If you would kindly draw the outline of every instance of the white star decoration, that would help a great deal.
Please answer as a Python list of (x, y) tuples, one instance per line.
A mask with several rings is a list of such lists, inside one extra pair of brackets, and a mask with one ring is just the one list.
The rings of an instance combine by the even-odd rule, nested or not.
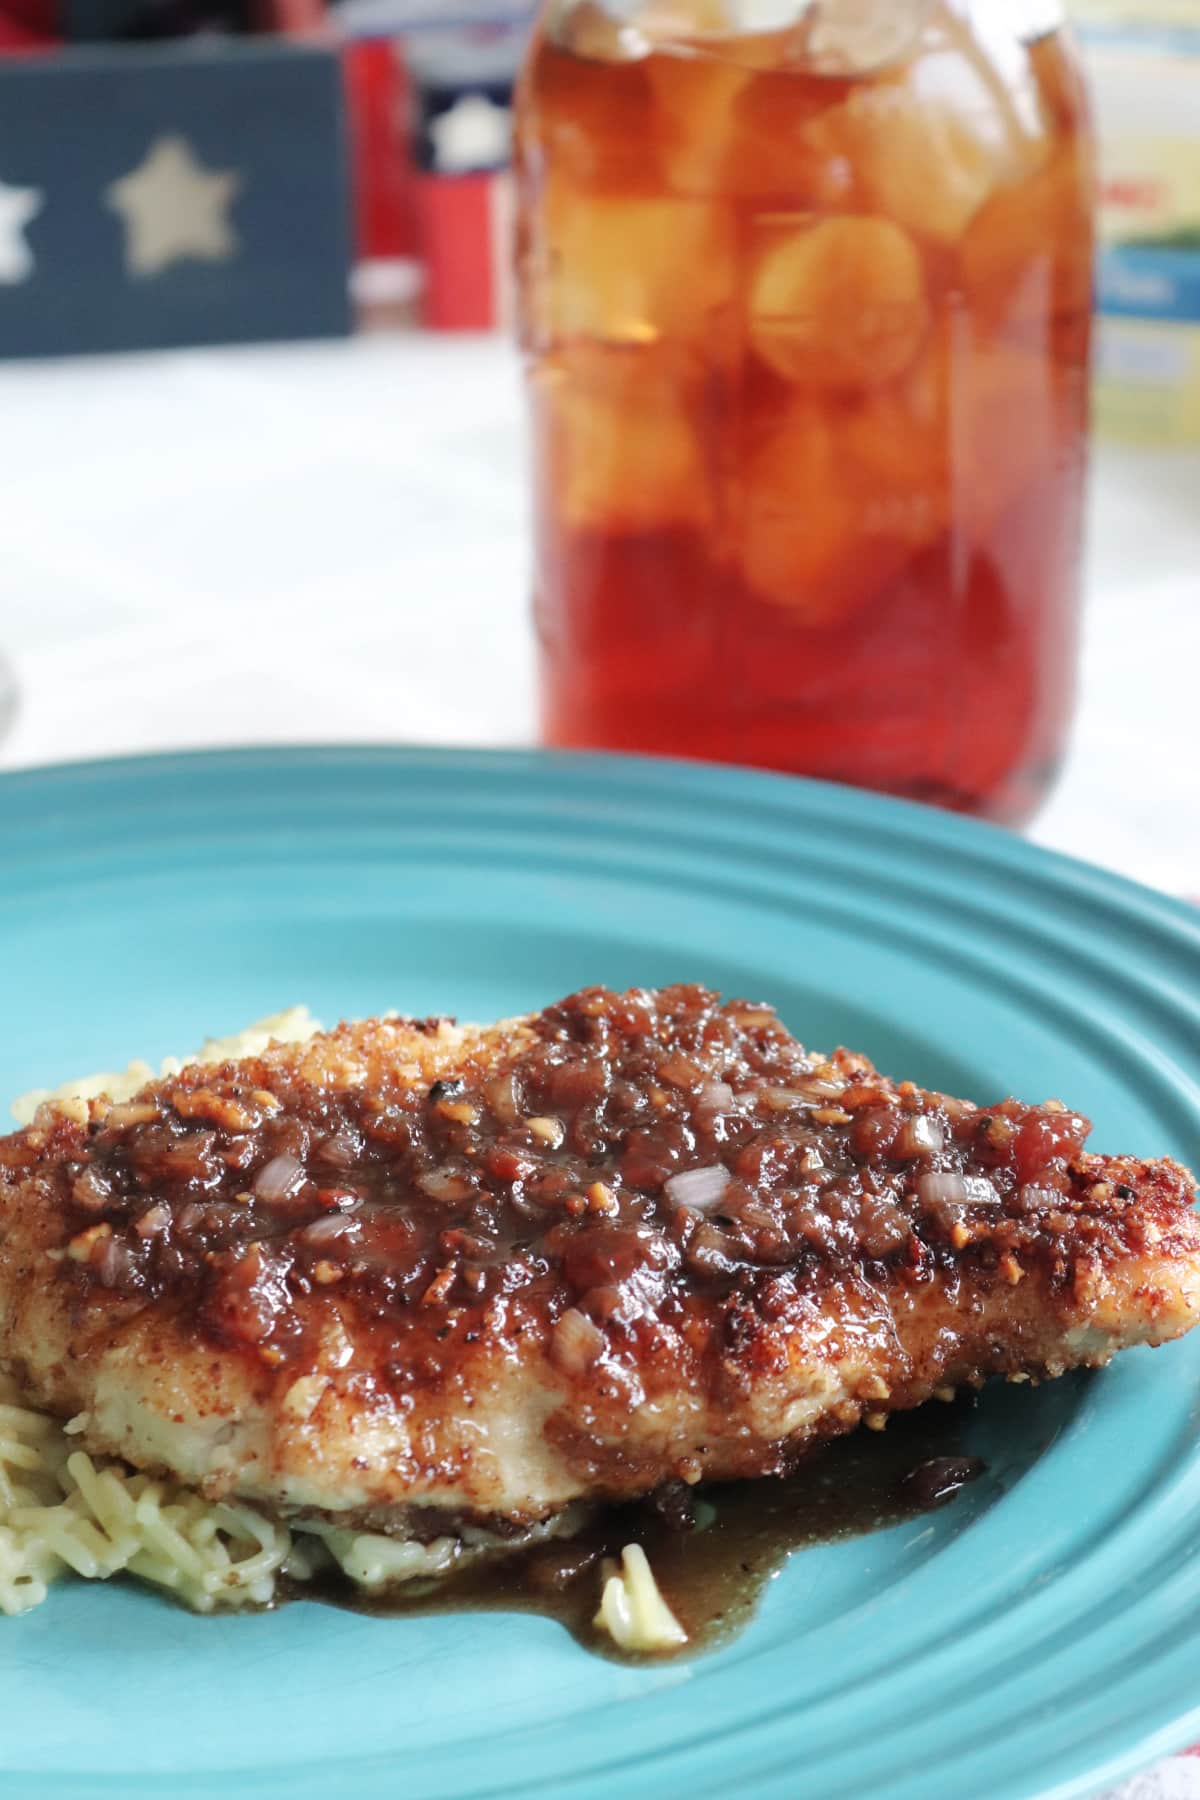
[(120, 216), (125, 228), (125, 265), (133, 277), (153, 277), (179, 261), (189, 258), (226, 262), (238, 252), (238, 241), (228, 218), (229, 207), (241, 187), (241, 178), (235, 170), (209, 171), (198, 162), (186, 138), (170, 135), (157, 138), (139, 165), (105, 189), (106, 205)]
[(453, 107), (432, 121), (429, 128), (434, 145), (436, 167), (442, 172), (455, 173), (491, 169), (508, 162), (511, 134), (511, 111), (478, 93), (463, 96)]
[(34, 271), (34, 257), (24, 235), (24, 228), (42, 209), (44, 198), (43, 190), (10, 186), (0, 180), (0, 285), (16, 285), (28, 279)]

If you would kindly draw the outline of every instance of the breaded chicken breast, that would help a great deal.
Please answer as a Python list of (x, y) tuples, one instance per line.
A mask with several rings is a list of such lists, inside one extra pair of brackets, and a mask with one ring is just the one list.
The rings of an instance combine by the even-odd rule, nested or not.
[(1087, 1154), (1088, 1121), (1057, 1103), (980, 1106), (884, 1079), (862, 1055), (806, 1053), (769, 1009), (681, 986), (655, 992), (586, 990), (536, 1015), (480, 1029), (438, 1020), (361, 1022), (247, 1059), (152, 1080), (133, 1101), (46, 1104), (31, 1126), (0, 1141), (0, 1354), (33, 1402), (78, 1423), (86, 1447), (276, 1511), (422, 1537), (480, 1527), (511, 1534), (581, 1501), (642, 1496), (670, 1483), (784, 1472), (815, 1442), (988, 1375), (1045, 1376), (1182, 1335), (1200, 1317), (1200, 1237), (1191, 1176), (1177, 1164)]

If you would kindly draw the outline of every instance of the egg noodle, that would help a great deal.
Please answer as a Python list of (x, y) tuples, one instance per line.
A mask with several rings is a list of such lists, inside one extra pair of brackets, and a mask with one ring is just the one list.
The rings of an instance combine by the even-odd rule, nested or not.
[[(124, 1571), (163, 1589), (197, 1612), (268, 1606), (277, 1598), (280, 1580), (303, 1582), (334, 1566), (365, 1592), (378, 1592), (410, 1580), (436, 1578), (466, 1559), (485, 1554), (500, 1542), (481, 1532), (422, 1543), (375, 1534), (346, 1531), (322, 1521), (280, 1521), (241, 1501), (210, 1501), (182, 1483), (137, 1472), (115, 1458), (93, 1458), (76, 1441), (85, 1419), (62, 1421), (25, 1404), (16, 1380), (0, 1366), (0, 1614), (16, 1616), (41, 1604), (52, 1581), (69, 1571), (88, 1580), (104, 1580)], [(625, 1650), (644, 1653), (677, 1649), (687, 1636), (671, 1613), (640, 1547), (627, 1546), (619, 1564), (606, 1566), (597, 1626)], [(130, 1098), (155, 1075), (148, 1063), (133, 1062), (123, 1071), (109, 1071), (22, 1096), (11, 1108), (19, 1123), (29, 1124), (42, 1103), (68, 1106), (101, 1094), (117, 1102)], [(293, 1007), (225, 1038), (209, 1039), (190, 1061), (210, 1063), (259, 1054), (271, 1042), (303, 1042), (321, 1028), (304, 1007)], [(563, 1515), (531, 1530), (527, 1541), (568, 1533), (574, 1520)], [(183, 1063), (169, 1058), (159, 1067), (161, 1077), (178, 1072)]]

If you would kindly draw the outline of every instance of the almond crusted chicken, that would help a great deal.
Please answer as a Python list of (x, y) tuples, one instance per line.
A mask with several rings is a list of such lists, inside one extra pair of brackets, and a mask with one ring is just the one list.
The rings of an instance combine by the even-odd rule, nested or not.
[(102, 1099), (44, 1104), (32, 1125), (0, 1141), (0, 1355), (33, 1403), (75, 1421), (82, 1445), (276, 1513), (417, 1538), (485, 1530), (510, 1538), (578, 1503), (638, 1497), (674, 1484), (784, 1473), (816, 1442), (987, 1376), (1042, 1377), (1182, 1335), (1200, 1317), (1200, 1237), (1191, 1176), (1175, 1163), (1087, 1153), (1088, 1121), (1058, 1103), (977, 1105), (881, 1077), (863, 1055), (806, 1053), (769, 1009), (681, 985), (655, 992), (588, 989), (538, 1014), (480, 1029), (440, 1020), (368, 1020), (219, 1066), (190, 1065), (118, 1105)]

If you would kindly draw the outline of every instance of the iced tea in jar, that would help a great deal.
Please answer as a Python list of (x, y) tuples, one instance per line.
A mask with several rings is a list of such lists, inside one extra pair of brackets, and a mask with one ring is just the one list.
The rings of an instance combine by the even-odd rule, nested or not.
[(1092, 251), (1090, 142), (1080, 77), (1055, 4), (1025, 0), (550, 0), (518, 88), (520, 312), (532, 407), (537, 523), (536, 593), (544, 735), (553, 745), (598, 746), (743, 762), (877, 788), (1014, 823), (1030, 815), (1054, 774), (1071, 710), (1085, 474)]

